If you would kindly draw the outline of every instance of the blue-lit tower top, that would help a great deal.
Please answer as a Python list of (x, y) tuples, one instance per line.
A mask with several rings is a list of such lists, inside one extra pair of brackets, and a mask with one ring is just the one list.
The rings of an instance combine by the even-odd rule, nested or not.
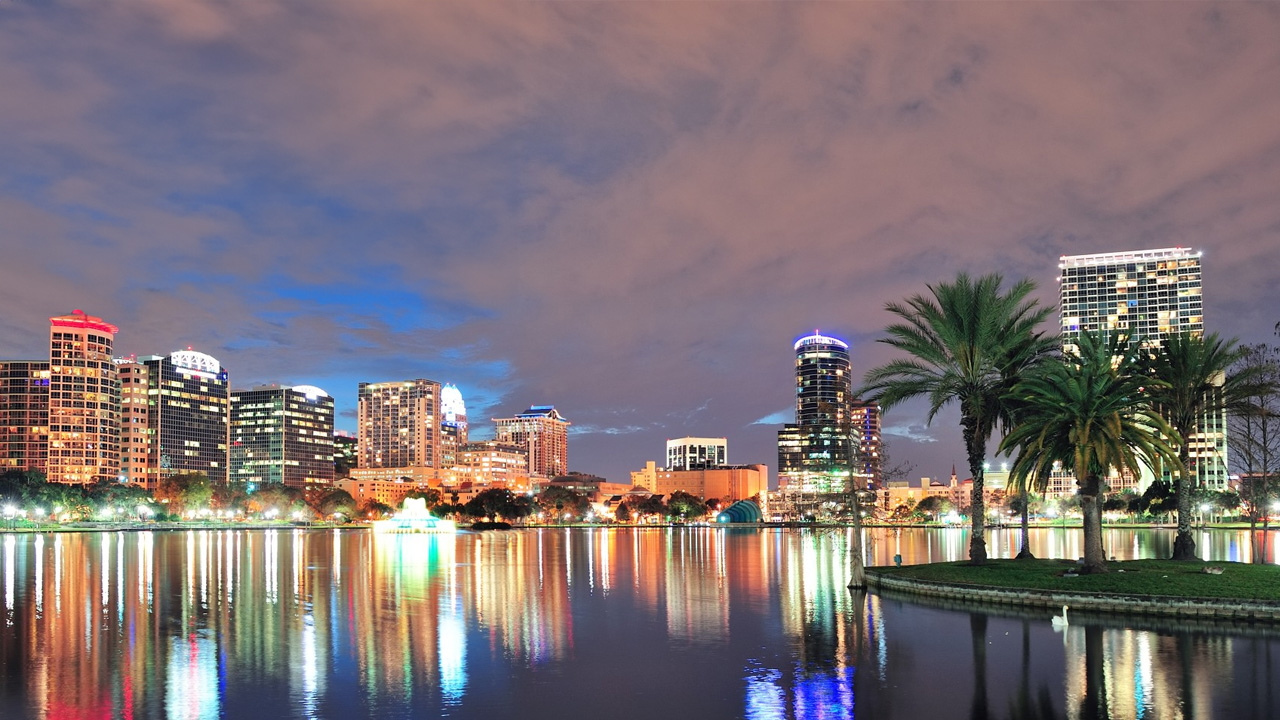
[(837, 338), (815, 333), (800, 338), (793, 344), (796, 355), (796, 423), (805, 426), (838, 426), (847, 420), (850, 401), (852, 397), (849, 344)]

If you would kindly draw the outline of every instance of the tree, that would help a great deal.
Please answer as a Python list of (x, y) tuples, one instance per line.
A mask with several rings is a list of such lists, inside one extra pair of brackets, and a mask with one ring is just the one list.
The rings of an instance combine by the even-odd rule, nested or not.
[(538, 498), (538, 504), (544, 511), (559, 520), (566, 515), (573, 517), (580, 517), (586, 513), (590, 506), (588, 498), (576, 492), (566, 488), (557, 486), (548, 486)]
[(327, 518), (339, 515), (349, 519), (356, 517), (357, 505), (353, 497), (346, 491), (339, 488), (331, 488), (314, 496), (311, 506), (320, 517)]
[(515, 519), (526, 517), (533, 512), (534, 506), (527, 496), (518, 496), (505, 489), (491, 488), (480, 492), (463, 506), (463, 513), (471, 517), (496, 519), (500, 518)]
[(1231, 371), (1237, 374), (1250, 368), (1258, 375), (1259, 385), (1256, 392), (1229, 416), (1229, 434), (1234, 462), (1241, 475), (1241, 486), (1250, 509), (1251, 537), (1260, 516), (1263, 523), (1263, 537), (1259, 543), (1261, 552), (1254, 554), (1260, 562), (1266, 562), (1272, 491), (1272, 480), (1280, 467), (1280, 347), (1259, 344), (1243, 348), (1239, 359)]
[(618, 504), (614, 513), (614, 517), (617, 522), (630, 522), (632, 518), (631, 512), (629, 506), (624, 502)]
[(251, 512), (266, 513), (274, 510), (278, 516), (289, 517), (298, 512), (311, 513), (312, 511), (306, 501), (305, 495), (301, 490), (278, 483), (264, 483), (254, 492), (250, 494), (247, 503), (248, 508)]
[(1174, 431), (1151, 405), (1148, 395), (1159, 382), (1139, 375), (1139, 352), (1124, 336), (1082, 331), (1076, 339), (1077, 352), (1064, 354), (1021, 380), (1013, 389), (1020, 405), (1019, 422), (1001, 442), (1000, 452), (1018, 451), (1010, 475), (1037, 477), (1057, 461), (1074, 470), (1083, 518), (1085, 573), (1106, 572), (1101, 529), (1101, 496), (1105, 488), (1104, 476), (1112, 469), (1126, 469), (1139, 476), (1142, 464), (1158, 468), (1163, 461), (1177, 463), (1176, 453), (1166, 440)]
[(687, 520), (705, 517), (708, 511), (706, 503), (701, 499), (689, 493), (681, 491), (674, 491), (669, 497), (667, 503), (668, 512), (674, 517)]
[(889, 337), (880, 340), (910, 355), (868, 371), (860, 394), (878, 400), (885, 411), (915, 396), (929, 398), (927, 421), (931, 423), (941, 409), (952, 402), (959, 404), (962, 430), (972, 479), (970, 561), (978, 565), (986, 561), (984, 530), (984, 467), (987, 443), (998, 424), (1009, 425), (1008, 391), (1026, 371), (1054, 349), (1057, 340), (1036, 330), (1051, 311), (1029, 297), (1035, 286), (1029, 279), (1018, 282), (1005, 292), (1001, 275), (993, 274), (974, 279), (962, 273), (952, 282), (929, 287), (932, 297), (916, 294), (902, 303), (890, 303), (886, 308), (902, 320), (885, 329)]
[(668, 513), (668, 509), (661, 496), (655, 495), (651, 495), (634, 504), (634, 509), (639, 516), (658, 516), (662, 518), (666, 517)]
[(1150, 398), (1172, 431), (1171, 438), (1178, 449), (1174, 490), (1178, 505), (1178, 526), (1172, 560), (1198, 560), (1191, 530), (1192, 506), (1191, 492), (1196, 481), (1187, 474), (1194, 467), (1190, 455), (1192, 439), (1201, 429), (1205, 418), (1228, 409), (1247, 408), (1248, 399), (1257, 392), (1260, 369), (1238, 365), (1244, 354), (1235, 347), (1235, 340), (1223, 341), (1214, 333), (1204, 337), (1184, 332), (1167, 337), (1145, 357), (1144, 372), (1161, 381), (1148, 388)]
[(916, 505), (914, 511), (917, 513), (929, 516), (936, 520), (939, 516), (948, 512), (953, 509), (952, 503), (946, 498), (940, 495), (931, 495), (920, 500)]
[(395, 513), (395, 509), (388, 505), (374, 499), (369, 498), (360, 509), (360, 514), (365, 518), (371, 520), (376, 520), (388, 517)]
[(420, 498), (425, 500), (426, 509), (431, 510), (443, 502), (443, 497), (440, 489), (430, 488), (423, 490), (416, 490), (406, 494), (404, 499), (413, 498)]
[(180, 473), (161, 479), (155, 495), (157, 500), (167, 504), (171, 514), (187, 514), (209, 507), (213, 494), (213, 489), (208, 477), (202, 473)]

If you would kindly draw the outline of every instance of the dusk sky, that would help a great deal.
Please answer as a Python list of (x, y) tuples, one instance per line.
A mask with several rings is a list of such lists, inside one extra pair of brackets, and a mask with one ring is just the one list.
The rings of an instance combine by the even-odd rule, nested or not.
[[(0, 358), (47, 358), (48, 317), (78, 308), (116, 324), (118, 354), (157, 354), (191, 346), (221, 359), (237, 388), (271, 382), (320, 385), (338, 399), (338, 428), (354, 431), (356, 383), (424, 377), (458, 384), (467, 402), (474, 438), (492, 435), (490, 418), (552, 403), (571, 421), (570, 468), (618, 479), (663, 455), (664, 439), (690, 434), (728, 437), (730, 462), (776, 464), (776, 429), (791, 418), (794, 399), (792, 340), (816, 328), (849, 340), (856, 375), (893, 356), (877, 339), (890, 319), (883, 306), (963, 271), (1033, 278), (1045, 303), (1055, 303), (1059, 255), (1181, 246), (1204, 249), (1206, 328), (1250, 342), (1267, 341), (1280, 313), (1280, 4), (1215, 3), (427, 3), (416, 0), (0, 2)], [(921, 405), (907, 405), (884, 417), (892, 457), (915, 465), (912, 477), (944, 475), (965, 459), (954, 411), (925, 427)]]

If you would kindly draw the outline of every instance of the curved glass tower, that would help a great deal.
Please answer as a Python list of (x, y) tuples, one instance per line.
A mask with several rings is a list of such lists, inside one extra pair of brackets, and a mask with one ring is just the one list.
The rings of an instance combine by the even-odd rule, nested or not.
[(796, 355), (796, 425), (825, 425), (838, 427), (848, 419), (848, 403), (851, 396), (849, 345), (838, 339), (815, 333), (801, 338), (794, 343)]

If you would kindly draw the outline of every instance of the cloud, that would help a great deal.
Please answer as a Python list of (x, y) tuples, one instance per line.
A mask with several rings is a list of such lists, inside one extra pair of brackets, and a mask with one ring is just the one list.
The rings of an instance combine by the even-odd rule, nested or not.
[[(78, 306), (121, 325), (119, 349), (143, 354), (188, 345), (209, 349), (242, 381), (317, 382), (349, 409), (359, 380), (424, 377), (459, 383), (476, 418), (552, 401), (578, 424), (573, 460), (613, 477), (661, 452), (661, 438), (689, 433), (729, 437), (735, 462), (771, 462), (776, 452), (770, 420), (793, 399), (791, 339), (815, 325), (850, 338), (856, 373), (890, 358), (874, 340), (887, 320), (882, 306), (962, 270), (1034, 277), (1051, 303), (1059, 254), (1187, 245), (1205, 247), (1206, 319), (1220, 333), (1263, 341), (1279, 316), (1257, 299), (1277, 286), (1280, 170), (1280, 9), (1264, 4), (892, 5), (326, 2), (183, 2), (7, 4), (0, 11), (0, 237), (7, 258), (0, 275), (5, 355), (39, 355), (47, 316)], [(885, 418), (906, 433), (895, 452), (927, 469), (963, 456), (958, 430), (941, 418), (925, 434), (920, 408), (908, 405)]]

